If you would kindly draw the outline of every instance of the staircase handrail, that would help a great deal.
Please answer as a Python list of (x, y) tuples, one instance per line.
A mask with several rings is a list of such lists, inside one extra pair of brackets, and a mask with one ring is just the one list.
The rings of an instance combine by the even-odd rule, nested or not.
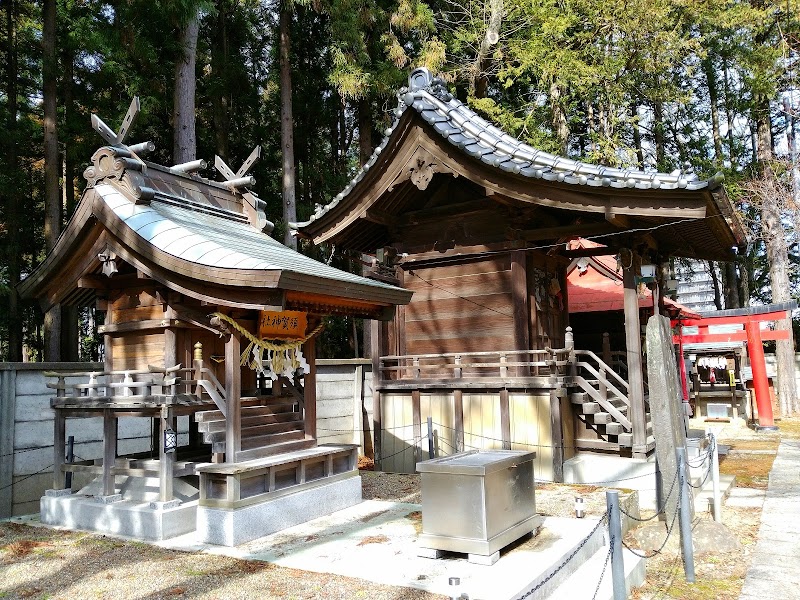
[[(594, 360), (600, 366), (604, 366), (608, 374), (615, 379), (617, 383), (627, 390), (629, 391), (629, 384), (617, 373), (606, 363), (591, 350), (576, 350), (574, 354), (579, 355), (587, 356)], [(625, 394), (626, 398), (627, 394)]]
[(619, 423), (629, 432), (632, 430), (632, 423), (621, 411), (605, 398), (582, 376), (574, 376), (573, 379), (585, 392), (607, 412), (613, 416), (615, 420)]
[(607, 391), (611, 391), (616, 398), (625, 403), (626, 406), (630, 407), (630, 402), (628, 396), (624, 394), (617, 388), (610, 383), (607, 379), (603, 378), (597, 370), (589, 363), (583, 361), (575, 363), (579, 366), (586, 369), (592, 376), (605, 385)]

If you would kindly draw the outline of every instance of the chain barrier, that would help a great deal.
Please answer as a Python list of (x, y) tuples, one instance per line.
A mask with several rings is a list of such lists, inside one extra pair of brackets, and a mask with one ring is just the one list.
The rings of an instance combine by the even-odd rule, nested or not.
[[(712, 463), (710, 459), (702, 480), (699, 485), (695, 485), (691, 483), (691, 479), (687, 481), (689, 486), (695, 489), (700, 489), (704, 486), (708, 479), (710, 475), (712, 467)], [(711, 459), (711, 452), (716, 450), (716, 440), (712, 437), (712, 442), (709, 447), (708, 456)]]
[(609, 543), (609, 550), (607, 554), (601, 574), (594, 593), (591, 600), (596, 600), (597, 594), (599, 593), (600, 587), (604, 577), (607, 568), (610, 561), (613, 556), (613, 550), (615, 538), (612, 536), (610, 536)]
[(649, 522), (665, 512), (667, 503), (675, 489), (675, 485), (678, 479), (678, 471), (676, 470), (670, 489), (666, 497), (664, 498), (662, 507), (658, 509), (656, 513), (650, 517), (644, 518), (637, 517), (627, 512), (620, 506), (620, 512), (627, 517), (635, 521), (642, 522)]
[(0, 491), (10, 488), (27, 479), (31, 478), (44, 472), (48, 470), (54, 466), (54, 464), (51, 464), (45, 467), (38, 471), (29, 475), (23, 477), (15, 481), (10, 484), (0, 487)]
[(538, 583), (524, 594), (518, 597), (517, 600), (524, 600), (532, 595), (547, 583), (570, 562), (585, 545), (594, 535), (601, 526), (608, 520), (609, 513), (607, 509), (606, 511), (592, 530), (564, 560), (556, 569), (549, 573), (547, 577)]
[(680, 500), (683, 489), (679, 489), (678, 494), (678, 507), (677, 505), (673, 516), (672, 521), (668, 528), (666, 537), (660, 547), (652, 552), (652, 554), (641, 553), (637, 550), (629, 546), (623, 539), (622, 541), (622, 545), (636, 556), (645, 559), (649, 559), (661, 553), (671, 536), (680, 510)]

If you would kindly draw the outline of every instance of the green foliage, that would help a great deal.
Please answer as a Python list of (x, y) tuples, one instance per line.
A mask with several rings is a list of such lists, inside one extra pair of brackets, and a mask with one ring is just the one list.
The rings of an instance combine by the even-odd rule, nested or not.
[[(777, 93), (797, 89), (800, 8), (795, 0), (609, 0), (600, 4), (592, 0), (503, 0), (497, 39), (487, 42), (493, 3), (489, 0), (308, 0), (291, 2), (293, 101), (299, 220), (305, 219), (342, 189), (359, 165), (359, 142), (369, 147), (391, 120), (396, 90), (405, 84), (409, 69), (423, 65), (445, 78), (454, 93), (490, 121), (538, 148), (602, 164), (671, 170), (689, 163), (702, 177), (724, 170), (730, 195), (737, 199), (739, 182), (755, 174), (751, 124), (766, 99), (772, 103), (775, 134), (789, 123), (777, 110)], [(140, 95), (143, 109), (132, 135), (135, 141), (153, 140), (158, 148), (151, 159), (168, 164), (172, 150), (171, 120), (174, 67), (180, 51), (177, 32), (188, 17), (200, 8), (201, 27), (197, 53), (197, 156), (211, 160), (216, 153), (237, 168), (257, 143), (265, 150), (253, 171), (273, 221), (281, 214), (280, 102), (277, 52), (278, 2), (261, 0), (178, 0), (174, 2), (58, 0), (57, 43), (59, 58), (59, 138), (67, 169), (67, 210), (84, 185), (80, 175), (101, 141), (88, 125), (92, 112), (117, 128), (132, 96)], [(0, 122), (5, 128), (0, 147), (0, 340), (7, 340), (11, 255), (18, 257), (22, 277), (43, 260), (42, 148), (40, 6), (28, 0), (9, 0), (0, 5), (3, 23), (0, 27)], [(769, 300), (769, 288), (757, 207), (742, 201), (741, 210), (756, 241), (740, 266), (748, 271), (754, 299)], [(328, 325), (320, 355), (353, 356), (352, 321), (332, 319)], [(33, 357), (41, 346), (41, 316), (34, 306), (23, 309), (25, 341)], [(83, 311), (82, 357), (99, 358), (90, 312)], [(20, 198), (23, 214), (15, 217), (7, 211), (9, 198)], [(330, 260), (332, 250), (300, 246), (307, 253)], [(334, 253), (334, 264), (353, 269), (356, 260)], [(14, 44), (9, 44), (6, 14), (12, 5)], [(17, 114), (9, 115), (12, 80), (16, 86)], [(359, 115), (373, 124), (370, 131), (359, 131)], [(16, 72), (8, 72), (11, 57), (16, 56)], [(278, 222), (276, 238), (286, 226)], [(790, 259), (797, 261), (796, 245)]]

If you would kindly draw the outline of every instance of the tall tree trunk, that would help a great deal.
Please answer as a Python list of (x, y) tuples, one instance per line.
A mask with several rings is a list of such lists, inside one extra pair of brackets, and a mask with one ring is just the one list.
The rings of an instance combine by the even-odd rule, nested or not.
[(720, 126), (718, 102), (717, 75), (713, 60), (709, 54), (702, 62), (708, 90), (712, 125), (712, 135), (714, 146), (715, 160), (717, 167), (721, 167), (723, 163), (722, 142), (720, 132)]
[[(79, 360), (79, 337), (78, 324), (79, 316), (77, 306), (61, 305), (61, 360), (75, 362)], [(72, 119), (74, 72), (74, 56), (68, 44), (63, 44), (62, 59), (63, 76), (62, 87), (62, 97), (64, 116), (62, 132), (67, 140), (72, 139), (70, 135), (71, 131), (69, 124)], [(63, 164), (62, 205), (65, 209), (66, 222), (72, 217), (76, 207), (75, 180), (75, 164), (71, 147), (67, 143), (62, 158)]]
[[(762, 233), (766, 247), (773, 301), (774, 303), (787, 302), (791, 300), (790, 290), (788, 249), (779, 206), (775, 194), (766, 193), (761, 200)], [(798, 403), (795, 377), (794, 346), (791, 318), (776, 322), (777, 329), (788, 331), (788, 339), (776, 341), (777, 389), (783, 415), (789, 416), (798, 410)], [(769, 99), (764, 97), (757, 99), (754, 118), (758, 137), (758, 159), (764, 178), (771, 181), (775, 176), (770, 165), (773, 155)]]
[(298, 248), (296, 239), (291, 233), (288, 223), (297, 221), (295, 189), (296, 185), (292, 99), (292, 80), (290, 58), (291, 39), (290, 35), (291, 13), (288, 3), (284, 0), (280, 7), (279, 40), (281, 119), (282, 177), (283, 218), (286, 225), (284, 244), (293, 249)]
[(214, 124), (215, 143), (217, 153), (225, 162), (229, 160), (229, 120), (230, 98), (229, 79), (226, 75), (228, 64), (229, 52), (227, 23), (228, 19), (228, 0), (218, 0), (216, 4), (217, 13), (216, 26), (212, 39), (211, 60), (211, 69), (217, 81), (212, 91), (212, 101)]
[(723, 288), (725, 304), (725, 309), (731, 309), (742, 307), (739, 296), (739, 283), (736, 268), (736, 263), (732, 262), (722, 263)]
[(20, 177), (16, 145), (18, 102), (17, 75), (18, 61), (16, 50), (16, 18), (17, 0), (7, 0), (5, 4), (6, 12), (6, 37), (7, 41), (6, 64), (7, 122), (3, 138), (6, 145), (7, 179), (7, 192), (6, 221), (8, 228), (7, 239), (9, 291), (8, 334), (8, 361), (19, 362), (23, 360), (22, 318), (16, 286), (20, 282), (21, 264), (19, 245), (20, 211), (21, 206), (19, 181)]
[(498, 43), (504, 10), (504, 0), (488, 0), (489, 8), (489, 20), (487, 24), (486, 32), (479, 46), (478, 52), (472, 67), (472, 76), (470, 79), (470, 94), (477, 98), (485, 98), (488, 92), (488, 77), (486, 73), (489, 54), (492, 46)]
[(367, 95), (360, 97), (358, 104), (359, 149), (359, 154), (360, 164), (363, 165), (369, 160), (373, 150), (371, 104)]
[(659, 100), (653, 103), (654, 115), (654, 121), (653, 125), (654, 135), (654, 139), (656, 150), (657, 169), (665, 169), (665, 156), (666, 152), (665, 147), (665, 129), (663, 117), (663, 105)]
[(558, 141), (561, 154), (566, 156), (568, 152), (569, 134), (569, 130), (566, 116), (562, 105), (561, 90), (557, 83), (553, 82), (550, 85), (550, 102), (551, 106), (553, 127)]
[(175, 78), (173, 94), (173, 163), (178, 164), (194, 160), (196, 155), (195, 102), (196, 80), (196, 55), (200, 21), (199, 10), (195, 9), (185, 24), (179, 30), (181, 53), (175, 65)]
[(633, 131), (634, 143), (636, 149), (637, 163), (640, 170), (644, 170), (644, 156), (641, 136), (638, 110), (638, 106), (633, 102), (630, 107), (630, 113), (632, 121), (632, 127)]
[[(61, 231), (62, 213), (61, 197), (59, 187), (59, 177), (60, 163), (58, 153), (57, 124), (57, 68), (56, 45), (56, 0), (43, 0), (43, 25), (42, 38), (43, 60), (43, 100), (44, 174), (45, 210), (44, 233), (46, 252), (50, 253), (54, 247)], [(44, 361), (61, 361), (61, 305), (55, 305), (44, 315)]]
[(706, 261), (708, 270), (711, 277), (712, 281), (714, 296), (714, 303), (717, 310), (722, 310), (722, 296), (720, 288), (720, 284), (714, 262), (710, 260)]
[(723, 65), (725, 104), (727, 131), (727, 141), (729, 158), (731, 162), (731, 166), (735, 170), (738, 165), (738, 156), (736, 152), (733, 134), (734, 111), (732, 105), (729, 84), (729, 76), (727, 60), (723, 60)]

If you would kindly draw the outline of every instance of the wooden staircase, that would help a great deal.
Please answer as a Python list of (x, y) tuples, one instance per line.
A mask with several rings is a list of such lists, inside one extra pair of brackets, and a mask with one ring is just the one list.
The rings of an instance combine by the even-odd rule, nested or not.
[[(593, 401), (592, 397), (587, 393), (582, 391), (574, 391), (569, 394), (570, 401), (573, 406), (575, 416), (587, 426), (587, 430), (593, 431), (597, 437), (593, 438), (582, 437), (575, 440), (576, 446), (581, 450), (608, 450), (617, 451), (623, 448), (632, 448), (633, 442), (633, 435), (630, 428), (615, 418), (613, 414), (604, 411), (598, 402)], [(648, 451), (653, 447), (655, 442), (653, 434), (652, 423), (649, 411), (646, 415), (646, 431)], [(624, 402), (615, 399), (611, 401), (617, 410), (627, 417), (628, 407)]]
[[(564, 379), (576, 418), (585, 425), (584, 429), (576, 427), (575, 444), (578, 450), (605, 450), (617, 452), (633, 448), (633, 432), (630, 417), (630, 401), (628, 395), (629, 386), (627, 382), (591, 351), (574, 351), (573, 368), (572, 373)], [(652, 450), (655, 444), (648, 404), (645, 398), (646, 440), (646, 452)]]
[[(236, 456), (236, 462), (250, 460), (316, 446), (316, 439), (305, 434), (305, 427), (302, 394), (284, 385), (280, 394), (267, 396), (245, 397), (241, 398), (241, 449)], [(204, 443), (211, 444), (211, 452), (216, 455), (223, 455), (226, 451), (226, 418), (220, 410), (196, 412), (195, 417)]]

